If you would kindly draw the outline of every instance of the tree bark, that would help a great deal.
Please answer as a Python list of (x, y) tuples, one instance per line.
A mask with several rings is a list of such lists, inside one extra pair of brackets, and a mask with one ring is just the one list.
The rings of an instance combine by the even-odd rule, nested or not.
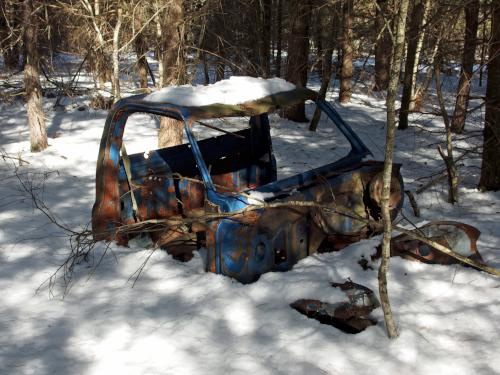
[(101, 0), (95, 0), (93, 6), (89, 0), (80, 0), (85, 9), (86, 13), (85, 19), (89, 21), (91, 27), (95, 32), (94, 42), (88, 47), (92, 49), (92, 55), (90, 59), (91, 68), (93, 72), (95, 82), (99, 89), (104, 89), (105, 82), (112, 80), (112, 62), (107, 50), (106, 42), (106, 38), (102, 27), (103, 21), (101, 18)]
[[(139, 78), (139, 84), (140, 88), (148, 88), (148, 65), (146, 57), (147, 51), (147, 47), (145, 41), (143, 32), (137, 33), (134, 43), (135, 50), (137, 57), (137, 70)], [(143, 12), (139, 6), (134, 15), (134, 27), (136, 33), (143, 27)]]
[(270, 56), (271, 34), (271, 0), (260, 0), (259, 3), (260, 17), (262, 25), (262, 32), (260, 36), (259, 51), (260, 68), (262, 73), (262, 77), (270, 77)]
[[(481, 49), (480, 60), (479, 81), (479, 87), (483, 87), (483, 74), (484, 70), (485, 58), (488, 42), (488, 37), (487, 39), (486, 32), (487, 28), (486, 26), (486, 22), (483, 22), (482, 26)], [(487, 14), (487, 10), (488, 6), (486, 4), (483, 8), (483, 18)]]
[(277, 38), (276, 45), (276, 59), (275, 63), (276, 67), (276, 76), (279, 77), (281, 76), (282, 54), (282, 27), (283, 5), (283, 0), (277, 0), (277, 24), (276, 35), (277, 33), (276, 40)]
[(445, 154), (440, 145), (438, 147), (438, 151), (444, 162), (447, 171), (448, 179), (448, 202), (453, 204), (458, 202), (458, 179), (459, 179), (457, 170), (453, 155), (452, 137), (449, 117), (446, 109), (441, 87), (442, 83), (440, 77), (440, 64), (438, 63), (435, 68), (435, 72), (436, 90), (441, 113), (444, 121), (446, 134), (446, 142), (447, 154)]
[[(290, 30), (288, 38), (288, 55), (286, 65), (285, 79), (293, 83), (299, 87), (306, 87), (307, 82), (308, 68), (309, 38), (309, 21), (311, 13), (311, 0), (294, 0), (290, 2)], [(284, 117), (297, 122), (307, 122), (304, 103), (301, 103), (285, 108), (284, 113)]]
[[(162, 49), (160, 57), (162, 64), (161, 87), (172, 85), (184, 84), (185, 74), (184, 39), (184, 31), (183, 24), (184, 20), (183, 9), (183, 0), (171, 0), (161, 21), (162, 28), (161, 33), (161, 43)], [(162, 148), (177, 145), (182, 143), (183, 131), (183, 122), (166, 117), (162, 117), (160, 121), (160, 127), (158, 137), (158, 147)]]
[(423, 48), (424, 40), (425, 37), (429, 28), (427, 22), (428, 24), (428, 19), (431, 8), (431, 0), (425, 0), (424, 7), (424, 13), (421, 24), (421, 30), (420, 30), (417, 42), (417, 47), (415, 59), (415, 62), (413, 66), (413, 75), (411, 95), (411, 99), (409, 109), (411, 111), (415, 109), (415, 102), (417, 82), (418, 69), (419, 63)]
[(45, 121), (42, 103), (42, 90), (39, 75), (39, 53), (37, 41), (37, 17), (36, 10), (39, 4), (34, 0), (24, 0), (24, 43), (26, 56), (26, 60), (24, 68), (24, 77), (30, 138), (31, 152), (38, 152), (47, 148), (48, 144)]
[(119, 2), (117, 2), (117, 17), (116, 24), (114, 28), (113, 37), (113, 50), (112, 54), (113, 64), (112, 87), (113, 95), (115, 102), (119, 100), (121, 95), (120, 90), (119, 67), (119, 41), (120, 31), (122, 23), (122, 10), (120, 6)]
[(434, 72), (434, 61), (439, 50), (442, 37), (442, 35), (437, 35), (430, 57), (428, 59), (428, 68), (424, 80), (422, 84), (417, 86), (415, 92), (413, 100), (414, 104), (414, 110), (419, 111), (423, 104), (423, 100), (424, 96), (427, 91), (432, 79)]
[(405, 130), (408, 128), (408, 117), (414, 84), (414, 69), (417, 64), (418, 66), (417, 53), (418, 44), (421, 31), (422, 23), (424, 19), (425, 7), (424, 0), (416, 0), (413, 9), (409, 25), (407, 51), (404, 76), (403, 89), (401, 102), (401, 106), (399, 114), (399, 120), (398, 129)]
[(500, 0), (492, 0), (492, 20), (488, 69), (486, 100), (486, 106), (485, 123), (483, 137), (483, 153), (480, 182), (478, 187), (483, 191), (496, 191), (500, 190), (500, 94)]
[(392, 42), (389, 30), (390, 25), (385, 24), (389, 17), (389, 5), (387, 0), (377, 0), (378, 7), (376, 12), (375, 27), (377, 34), (381, 31), (384, 30), (381, 37), (377, 40), (375, 50), (375, 80), (374, 91), (382, 91), (387, 90), (389, 79), (389, 74), (392, 51)]
[(389, 268), (390, 246), (392, 227), (390, 207), (391, 184), (392, 178), (392, 168), (396, 125), (395, 122), (395, 101), (399, 80), (400, 66), (404, 48), (405, 31), (409, 0), (401, 0), (396, 22), (393, 58), (391, 64), (391, 71), (386, 103), (387, 107), (387, 122), (385, 156), (383, 175), (383, 185), (381, 203), (381, 211), (384, 227), (382, 246), (382, 259), (378, 274), (379, 288), (380, 298), (385, 320), (387, 332), (389, 338), (395, 338), (398, 334), (397, 328), (393, 317), (388, 295), (387, 284), (387, 273)]
[[(322, 80), (319, 95), (319, 99), (324, 100), (326, 96), (330, 84), (332, 72), (332, 59), (334, 44), (336, 33), (336, 14), (333, 7), (335, 6), (326, 1), (322, 6), (320, 12), (318, 12), (318, 21), (320, 32), (319, 38), (324, 49), (320, 51), (321, 55), (321, 64)], [(316, 131), (317, 125), (320, 119), (321, 111), (318, 106), (316, 108), (308, 130), (312, 131)]]
[(465, 25), (464, 45), (463, 49), (462, 64), (460, 76), (460, 80), (458, 85), (456, 101), (454, 113), (451, 123), (451, 131), (455, 133), (462, 133), (464, 128), (466, 119), (473, 68), (477, 43), (477, 37), (478, 21), (480, 6), (480, 0), (473, 0), (468, 2), (464, 7), (466, 24)]
[(339, 99), (340, 103), (346, 103), (350, 101), (352, 84), (353, 68), (352, 26), (352, 16), (353, 0), (344, 0), (342, 10), (342, 38), (341, 42), (342, 50), (342, 63), (340, 77), (340, 84)]

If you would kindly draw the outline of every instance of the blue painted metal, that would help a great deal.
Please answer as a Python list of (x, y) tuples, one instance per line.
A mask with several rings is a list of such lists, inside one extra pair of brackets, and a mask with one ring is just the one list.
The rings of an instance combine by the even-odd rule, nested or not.
[(339, 113), (335, 110), (331, 104), (323, 100), (318, 100), (316, 103), (320, 108), (333, 122), (336, 126), (348, 140), (352, 148), (352, 153), (359, 155), (373, 155), (370, 151), (348, 124), (342, 119)]
[[(119, 101), (110, 112), (104, 129), (96, 176), (96, 201), (93, 212), (93, 228), (95, 232), (110, 231), (120, 225), (151, 219), (191, 216), (196, 212), (214, 212), (235, 214), (230, 218), (207, 221), (201, 219), (199, 224), (206, 236), (207, 255), (207, 270), (233, 277), (243, 282), (251, 282), (267, 271), (287, 271), (299, 260), (316, 251), (324, 239), (342, 236), (353, 239), (367, 235), (370, 230), (364, 222), (334, 212), (336, 208), (342, 208), (364, 217), (376, 218), (377, 205), (371, 200), (368, 186), (382, 170), (382, 162), (363, 162), (364, 157), (371, 154), (369, 150), (329, 103), (318, 100), (317, 105), (328, 116), (350, 144), (351, 150), (345, 157), (324, 166), (278, 181), (276, 163), (273, 153), (267, 114), (251, 116), (250, 128), (237, 132), (243, 139), (227, 135), (197, 141), (189, 126), (192, 119), (191, 109), (163, 103), (143, 102), (139, 96)], [(126, 175), (120, 151), (126, 120), (133, 112), (144, 112), (170, 117), (183, 122), (189, 144), (151, 151), (147, 160), (142, 153), (128, 156), (132, 176)], [(275, 208), (268, 207), (249, 212), (244, 210), (250, 205), (248, 193), (265, 193), (265, 202), (285, 204)], [(311, 207), (286, 206), (287, 202), (312, 202), (333, 208), (329, 211)], [(402, 182), (397, 165), (393, 174), (400, 180), (400, 188), (395, 199), (399, 202), (394, 212), (399, 211), (402, 203)], [(136, 198), (138, 212), (133, 212), (131, 194)], [(127, 237), (119, 237), (120, 243), (126, 243)]]

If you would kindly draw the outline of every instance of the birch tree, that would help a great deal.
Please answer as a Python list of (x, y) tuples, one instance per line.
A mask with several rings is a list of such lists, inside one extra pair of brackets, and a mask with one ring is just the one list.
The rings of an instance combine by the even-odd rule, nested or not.
[(408, 129), (408, 116), (409, 112), (412, 108), (411, 102), (413, 97), (418, 64), (423, 41), (424, 34), (423, 25), (425, 24), (430, 4), (430, 0), (415, 0), (409, 25), (408, 36), (408, 42), (404, 78), (400, 112), (399, 113), (399, 122), (398, 129), (403, 130)]
[(122, 26), (122, 13), (123, 11), (121, 7), (120, 1), (117, 1), (116, 6), (116, 22), (113, 33), (112, 57), (113, 63), (112, 87), (114, 100), (115, 102), (120, 99), (121, 93), (120, 94), (119, 63), (119, 52), (120, 46), (119, 46), (121, 26)]
[(381, 203), (381, 214), (383, 221), (384, 229), (382, 245), (382, 259), (378, 274), (379, 288), (380, 298), (386, 325), (387, 333), (390, 338), (395, 338), (398, 334), (398, 330), (394, 321), (389, 300), (387, 286), (387, 273), (389, 268), (390, 246), (392, 227), (390, 205), (393, 157), (396, 126), (395, 116), (396, 112), (395, 105), (395, 101), (398, 87), (401, 61), (403, 55), (405, 34), (406, 21), (408, 10), (409, 0), (400, 0), (399, 9), (396, 19), (395, 25), (393, 58), (391, 64), (390, 78), (388, 88), (386, 104), (387, 108), (387, 120), (385, 157), (383, 175), (383, 185)]

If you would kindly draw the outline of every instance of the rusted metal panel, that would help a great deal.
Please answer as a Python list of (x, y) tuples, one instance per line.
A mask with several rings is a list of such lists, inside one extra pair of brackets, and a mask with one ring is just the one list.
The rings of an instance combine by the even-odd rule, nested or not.
[[(304, 186), (292, 186), (291, 193), (287, 197), (267, 202), (282, 204), (282, 207), (266, 208), (258, 211), (258, 216), (254, 217), (252, 222), (241, 223), (243, 216), (241, 215), (213, 222), (207, 232), (208, 269), (233, 277), (244, 283), (255, 281), (263, 273), (271, 271), (285, 271), (290, 269), (301, 259), (316, 251), (327, 236), (333, 248), (338, 235), (358, 239), (365, 238), (370, 232), (367, 220), (356, 220), (356, 214), (362, 219), (374, 219), (371, 215), (374, 210), (368, 196), (370, 183), (381, 171), (383, 164), (370, 162), (358, 165), (352, 170), (334, 174), (329, 178), (321, 177), (321, 183)], [(401, 195), (394, 198), (394, 202), (399, 199), (393, 210), (398, 211), (402, 203), (403, 188), (396, 189)], [(302, 207), (294, 205), (294, 202), (314, 202), (322, 207), (306, 206)], [(401, 181), (397, 167), (394, 172), (395, 181)], [(265, 248), (265, 257), (259, 256)], [(351, 216), (338, 212), (351, 212)]]
[[(480, 231), (474, 227), (463, 223), (452, 221), (435, 221), (413, 230), (431, 240), (447, 247), (461, 255), (484, 264), (484, 262), (477, 248), (477, 241), (480, 235)], [(413, 238), (405, 233), (396, 237), (391, 240), (391, 256), (398, 256), (410, 260), (433, 264), (455, 264), (460, 262), (454, 258), (435, 249), (427, 244)]]
[(376, 324), (376, 320), (369, 316), (371, 312), (380, 305), (372, 290), (362, 285), (353, 282), (349, 280), (344, 283), (332, 283), (333, 287), (339, 288), (345, 293), (346, 299), (335, 303), (328, 303), (312, 299), (300, 299), (291, 304), (291, 307), (308, 317), (315, 319), (324, 324), (331, 325), (347, 333), (359, 333), (368, 327)]

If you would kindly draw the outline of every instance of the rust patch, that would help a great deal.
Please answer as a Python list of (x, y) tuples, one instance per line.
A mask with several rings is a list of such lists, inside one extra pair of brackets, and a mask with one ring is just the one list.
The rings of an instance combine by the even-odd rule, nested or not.
[[(476, 228), (467, 224), (453, 221), (435, 221), (413, 230), (427, 238), (451, 249), (464, 256), (483, 264), (485, 264), (477, 248), (477, 240), (480, 235), (480, 231)], [(391, 240), (391, 256), (399, 256), (405, 259), (432, 264), (461, 264), (461, 262), (406, 234), (401, 234)], [(376, 256), (380, 256), (380, 249), (378, 249)]]
[(335, 303), (328, 303), (312, 299), (301, 299), (294, 302), (290, 306), (302, 314), (317, 320), (321, 323), (331, 325), (341, 330), (346, 333), (353, 334), (361, 332), (368, 327), (376, 324), (377, 322), (374, 318), (370, 317), (370, 313), (376, 308), (380, 306), (372, 290), (364, 286), (348, 280), (344, 283), (332, 283), (332, 287), (337, 287), (341, 289), (347, 297), (346, 301)]

